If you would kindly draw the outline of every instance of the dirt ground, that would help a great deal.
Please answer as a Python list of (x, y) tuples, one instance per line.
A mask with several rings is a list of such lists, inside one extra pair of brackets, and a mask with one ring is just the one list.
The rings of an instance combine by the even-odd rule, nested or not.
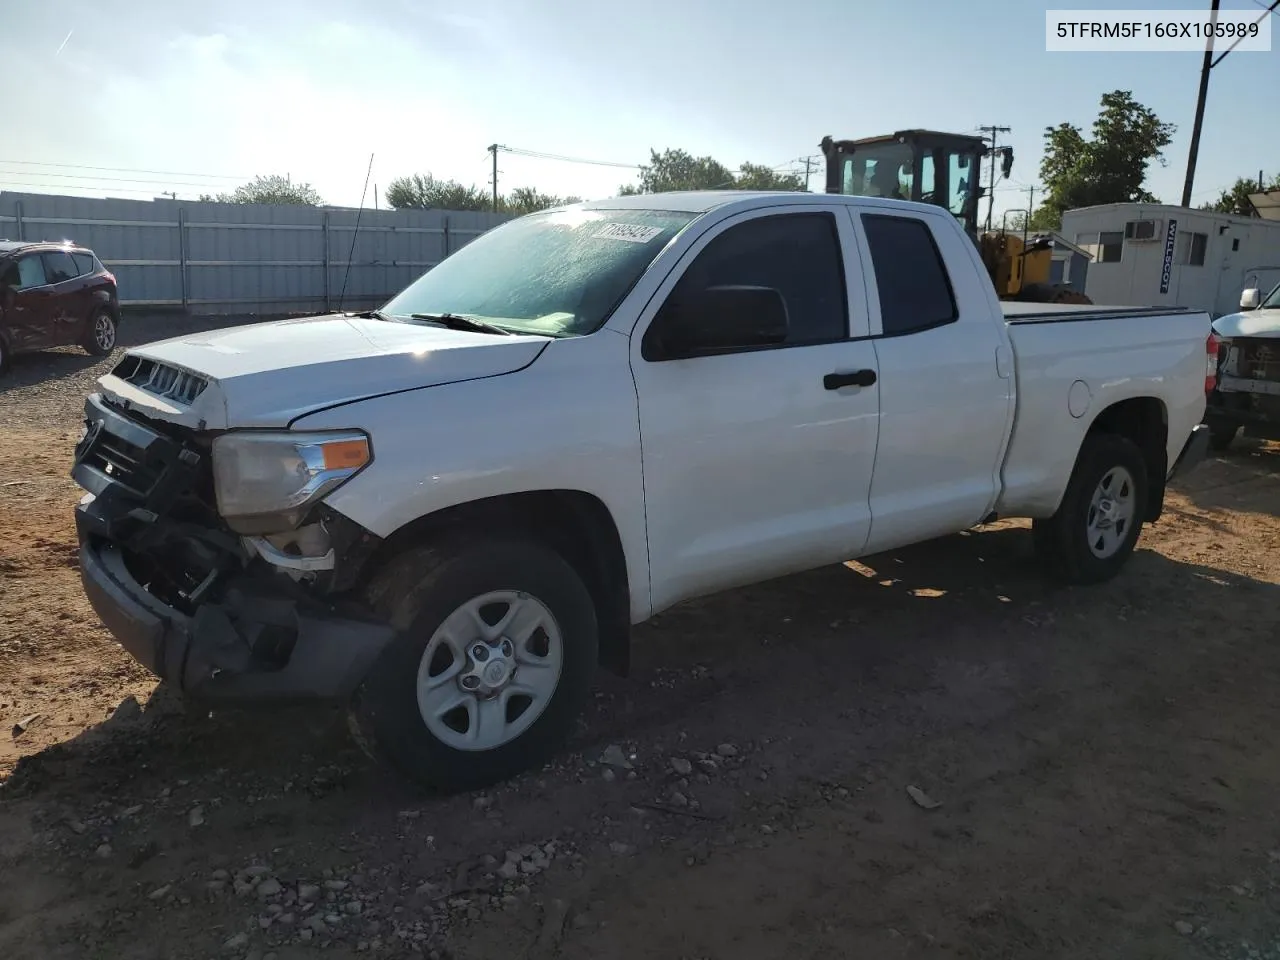
[[(83, 395), (105, 366), (66, 350), (20, 360), (0, 389), (0, 656), (0, 958), (33, 958), (300, 958), (314, 955), (466, 958), (887, 958), (1280, 957), (1280, 631), (1280, 448), (1246, 443), (1188, 477), (1122, 577), (1100, 589), (1054, 589), (1039, 575), (1019, 524), (1000, 524), (943, 541), (684, 605), (638, 631), (633, 677), (605, 678), (571, 748), (552, 766), (480, 795), (419, 796), (362, 759), (338, 714), (317, 710), (199, 713), (161, 690), (112, 642), (81, 596), (75, 560), (69, 464)], [(124, 331), (139, 341), (172, 329), (141, 323)]]

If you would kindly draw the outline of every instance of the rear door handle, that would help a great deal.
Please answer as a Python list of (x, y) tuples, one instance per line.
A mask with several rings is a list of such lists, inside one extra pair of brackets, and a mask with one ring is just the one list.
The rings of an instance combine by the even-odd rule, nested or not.
[(824, 388), (828, 390), (836, 390), (848, 386), (870, 387), (877, 382), (877, 373), (870, 368), (851, 372), (838, 372), (825, 375), (823, 380)]

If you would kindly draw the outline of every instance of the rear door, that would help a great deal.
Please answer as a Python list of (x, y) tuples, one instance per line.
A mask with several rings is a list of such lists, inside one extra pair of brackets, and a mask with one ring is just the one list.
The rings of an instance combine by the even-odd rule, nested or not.
[(17, 282), (13, 289), (12, 299), (6, 310), (6, 320), (13, 349), (33, 349), (49, 345), (51, 340), (53, 294), (47, 283), (41, 253), (27, 253), (17, 258)]
[(1013, 359), (1003, 319), (976, 249), (945, 215), (861, 207), (852, 216), (858, 225), (865, 272), (868, 280), (876, 358), (880, 377), (880, 427), (871, 497), (872, 528), (865, 552), (889, 549), (968, 528), (981, 522), (994, 507), (1000, 487), (1000, 469), (1014, 411)]
[(42, 253), (47, 284), (52, 292), (50, 307), (50, 345), (62, 346), (77, 344), (83, 337), (83, 330), (90, 308), (89, 299), (86, 289), (88, 278), (80, 276), (80, 272), (70, 253), (62, 249)]
[[(806, 206), (805, 210), (768, 208), (733, 215), (712, 226), (689, 249), (642, 314), (632, 337), (631, 360), (638, 400), (653, 607), (657, 611), (690, 597), (844, 559), (859, 553), (870, 529), (869, 491), (875, 455), (878, 406), (874, 349), (867, 337), (866, 297), (850, 224), (842, 207)], [(791, 334), (785, 343), (683, 359), (669, 359), (644, 349), (648, 328), (663, 321), (662, 305), (701, 287), (738, 284), (778, 289), (787, 305)]]

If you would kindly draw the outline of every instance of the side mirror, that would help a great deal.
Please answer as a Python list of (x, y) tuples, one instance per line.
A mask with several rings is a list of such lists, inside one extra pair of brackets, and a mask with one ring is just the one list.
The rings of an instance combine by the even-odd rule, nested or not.
[(1241, 295), (1240, 302), (1240, 309), (1246, 311), (1258, 309), (1260, 302), (1260, 291), (1256, 288), (1250, 288), (1244, 290)]
[(710, 287), (666, 307), (660, 316), (658, 331), (664, 354), (672, 360), (729, 350), (784, 343), (789, 333), (789, 323), (785, 301), (776, 288), (743, 285)]

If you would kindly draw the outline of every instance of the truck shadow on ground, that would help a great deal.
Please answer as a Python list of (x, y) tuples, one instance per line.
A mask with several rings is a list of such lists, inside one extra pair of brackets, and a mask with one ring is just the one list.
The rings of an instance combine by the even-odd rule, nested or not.
[[(636, 631), (632, 677), (601, 676), (592, 706), (563, 758), (594, 757), (607, 742), (640, 741), (674, 726), (710, 724), (742, 736), (772, 712), (797, 699), (819, 701), (844, 686), (865, 698), (931, 687), (938, 661), (1011, 662), (1039, 656), (1046, 638), (1059, 645), (1079, 642), (1081, 628), (1092, 636), (1103, 630), (1111, 655), (1139, 655), (1180, 610), (1179, 629), (1191, 629), (1215, 611), (1236, 608), (1252, 627), (1280, 619), (1280, 587), (1141, 549), (1123, 574), (1111, 583), (1087, 589), (1052, 586), (1032, 560), (1027, 530), (1003, 527), (951, 537), (851, 564), (831, 567), (681, 605)], [(109, 721), (20, 762), (4, 788), (9, 797), (37, 792), (89, 791), (95, 797), (162, 789), (176, 781), (212, 783), (229, 804), (244, 805), (244, 797), (303, 796), (313, 805), (334, 802), (333, 816), (392, 810), (422, 795), (369, 763), (351, 740), (342, 711), (312, 708), (205, 711), (160, 687), (137, 715)], [(241, 818), (247, 826), (272, 820), (265, 807), (241, 807)], [(821, 696), (811, 697), (815, 671), (822, 671)], [(804, 751), (804, 737), (823, 737), (817, 729), (800, 737), (795, 749)], [(526, 788), (546, 772), (520, 778)]]
[(1250, 503), (1262, 492), (1273, 493), (1280, 476), (1280, 444), (1241, 438), (1226, 452), (1213, 454), (1202, 464), (1184, 478), (1176, 480), (1171, 486), (1172, 490), (1185, 496), (1197, 507), (1208, 510), (1257, 510), (1274, 514), (1273, 509)]

